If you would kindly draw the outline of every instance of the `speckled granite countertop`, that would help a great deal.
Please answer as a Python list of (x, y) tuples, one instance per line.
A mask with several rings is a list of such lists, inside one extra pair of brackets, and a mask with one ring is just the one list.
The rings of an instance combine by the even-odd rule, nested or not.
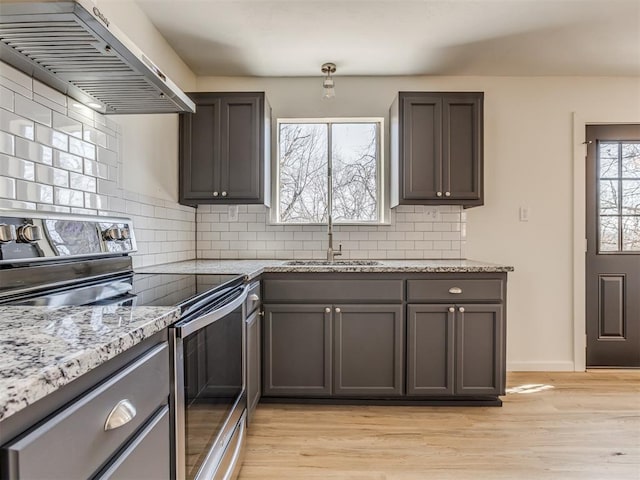
[(377, 260), (378, 265), (347, 265), (343, 264), (321, 265), (288, 265), (293, 260), (195, 260), (179, 262), (138, 269), (137, 273), (164, 273), (229, 274), (234, 273), (247, 275), (253, 279), (262, 273), (277, 272), (353, 272), (392, 273), (396, 272), (431, 273), (483, 273), (510, 272), (514, 270), (513, 266), (508, 266), (463, 259), (464, 260)]
[(0, 420), (17, 412), (149, 337), (177, 320), (179, 316), (179, 309), (170, 307), (65, 307), (61, 308), (39, 307), (22, 307), (2, 306), (0, 310)]

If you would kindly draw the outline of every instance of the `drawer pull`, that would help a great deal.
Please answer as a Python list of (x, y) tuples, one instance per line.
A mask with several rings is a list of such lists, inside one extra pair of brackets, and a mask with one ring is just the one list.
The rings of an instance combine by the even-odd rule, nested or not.
[(259, 296), (256, 294), (250, 294), (248, 298), (250, 299), (248, 300), (255, 302), (259, 301)]
[(455, 308), (453, 307), (449, 307), (448, 310), (450, 313), (454, 313), (455, 312)]
[(464, 313), (465, 311), (464, 307), (459, 307), (459, 311), (460, 313)]
[(132, 403), (127, 399), (123, 399), (112, 409), (107, 418), (105, 423), (104, 430), (107, 431), (121, 427), (131, 421), (136, 415), (136, 410)]
[(448, 290), (450, 294), (462, 294), (462, 289), (459, 287), (452, 287)]

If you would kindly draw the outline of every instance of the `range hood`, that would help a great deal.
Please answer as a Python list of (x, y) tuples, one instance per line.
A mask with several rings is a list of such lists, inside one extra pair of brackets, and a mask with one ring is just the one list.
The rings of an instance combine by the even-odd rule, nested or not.
[(0, 3), (0, 59), (57, 90), (104, 114), (166, 113), (195, 112), (195, 104), (168, 77), (89, 0), (38, 2), (18, 0), (14, 3)]

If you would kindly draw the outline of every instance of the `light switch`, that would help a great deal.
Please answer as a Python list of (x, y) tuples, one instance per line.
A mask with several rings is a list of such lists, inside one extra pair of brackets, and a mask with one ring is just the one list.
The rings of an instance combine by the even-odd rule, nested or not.
[(238, 205), (230, 205), (228, 209), (228, 220), (231, 222), (237, 222), (238, 220)]
[(520, 207), (519, 210), (519, 220), (522, 222), (528, 222), (529, 220), (529, 208), (527, 207)]

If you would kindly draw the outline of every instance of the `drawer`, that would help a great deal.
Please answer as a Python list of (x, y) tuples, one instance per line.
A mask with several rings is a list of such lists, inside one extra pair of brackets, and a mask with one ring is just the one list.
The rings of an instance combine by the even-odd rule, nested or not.
[(357, 302), (380, 303), (401, 303), (403, 299), (403, 283), (402, 279), (376, 280), (278, 280), (264, 280), (265, 303), (285, 302), (296, 303), (303, 302), (330, 303), (352, 303)]
[(407, 302), (442, 302), (446, 303), (469, 302), (499, 302), (503, 301), (503, 282), (498, 279), (448, 279), (444, 280), (436, 279), (431, 279), (419, 280), (407, 280)]
[(168, 406), (164, 406), (149, 422), (136, 437), (116, 459), (111, 463), (107, 469), (96, 476), (96, 480), (154, 480), (167, 479), (171, 478), (170, 461), (170, 439), (169, 410)]
[(259, 307), (261, 303), (260, 292), (260, 282), (256, 282), (251, 284), (249, 288), (246, 303), (246, 315), (248, 316), (255, 310)]
[[(169, 391), (169, 360), (167, 343), (162, 343), (115, 374), (103, 383), (62, 410), (44, 423), (4, 448), (9, 464), (10, 478), (37, 479), (86, 479), (91, 477), (149, 418), (160, 406), (167, 404)], [(134, 406), (136, 413), (130, 421), (116, 428), (105, 431), (106, 420), (114, 408), (125, 398)]]

